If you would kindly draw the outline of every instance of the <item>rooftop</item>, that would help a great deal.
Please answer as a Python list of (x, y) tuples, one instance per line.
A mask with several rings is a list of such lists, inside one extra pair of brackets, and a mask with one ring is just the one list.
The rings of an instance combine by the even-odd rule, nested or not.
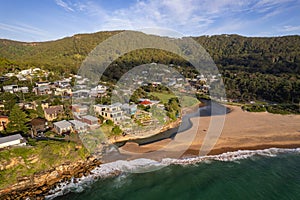
[(142, 105), (148, 105), (153, 104), (149, 101), (145, 100), (140, 103)]
[(40, 118), (35, 118), (33, 119), (32, 119), (30, 123), (32, 126), (45, 125), (45, 123), (48, 121), (46, 119)]
[(23, 139), (23, 137), (19, 134), (15, 134), (17, 135), (14, 135), (3, 137), (0, 138), (0, 144), (2, 144), (8, 142), (15, 141), (16, 140)]
[(70, 123), (77, 128), (80, 127), (85, 127), (87, 124), (77, 120), (69, 120)]
[(53, 123), (54, 125), (62, 129), (65, 128), (67, 128), (71, 126), (71, 123), (65, 120), (61, 121), (60, 121)]
[(87, 116), (82, 116), (83, 119), (86, 119), (92, 121), (98, 121), (98, 118), (90, 115), (85, 115)]
[(63, 112), (63, 106), (61, 105), (57, 106), (52, 106), (48, 108), (47, 107), (44, 111), (48, 114), (53, 114), (61, 112)]

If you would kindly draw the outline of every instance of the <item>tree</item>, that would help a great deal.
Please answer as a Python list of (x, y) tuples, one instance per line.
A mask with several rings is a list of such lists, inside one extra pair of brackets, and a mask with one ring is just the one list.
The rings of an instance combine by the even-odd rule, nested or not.
[(112, 129), (113, 136), (114, 135), (119, 135), (123, 132), (119, 126), (115, 125)]
[(7, 126), (7, 132), (10, 133), (20, 132), (21, 133), (27, 133), (29, 129), (28, 128), (26, 124), (28, 121), (26, 114), (22, 111), (18, 105), (15, 105), (12, 109), (9, 116), (9, 122)]
[(41, 105), (41, 103), (38, 103), (36, 110), (38, 117), (44, 118), (45, 116), (44, 115), (44, 111)]

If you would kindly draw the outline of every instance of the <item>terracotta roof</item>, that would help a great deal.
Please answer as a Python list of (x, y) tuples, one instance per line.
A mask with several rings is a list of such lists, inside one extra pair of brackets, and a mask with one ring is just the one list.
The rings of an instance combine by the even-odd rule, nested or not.
[(140, 103), (142, 105), (148, 105), (153, 104), (149, 101), (145, 100)]

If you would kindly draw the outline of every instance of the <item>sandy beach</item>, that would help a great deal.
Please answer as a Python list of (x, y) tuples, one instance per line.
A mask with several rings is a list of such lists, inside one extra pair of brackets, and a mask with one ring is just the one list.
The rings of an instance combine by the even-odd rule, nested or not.
[[(232, 106), (228, 106), (232, 111), (226, 115), (223, 129), (213, 148), (207, 153), (209, 155), (238, 150), (245, 150), (264, 149), (273, 147), (284, 148), (291, 148), (300, 147), (300, 115), (282, 115), (278, 114), (245, 112), (240, 107)], [(145, 157), (158, 160), (162, 158), (173, 157), (177, 158), (179, 157), (194, 156), (199, 155), (199, 151), (202, 145), (209, 128), (209, 125), (212, 120), (217, 120), (223, 118), (222, 116), (209, 116), (205, 117), (191, 118), (194, 127), (179, 134), (173, 139), (167, 139), (149, 144), (139, 146), (138, 144), (132, 142), (128, 142), (119, 149), (122, 155), (132, 158), (140, 158)]]

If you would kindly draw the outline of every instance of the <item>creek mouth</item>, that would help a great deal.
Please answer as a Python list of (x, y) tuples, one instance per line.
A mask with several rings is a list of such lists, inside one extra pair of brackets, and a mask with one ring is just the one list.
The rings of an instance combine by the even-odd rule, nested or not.
[(214, 101), (208, 100), (201, 100), (201, 102), (205, 105), (198, 108), (197, 111), (192, 113), (186, 114), (182, 117), (182, 121), (179, 126), (167, 130), (155, 135), (146, 138), (132, 139), (126, 141), (118, 142), (114, 143), (115, 146), (120, 147), (124, 146), (127, 142), (131, 142), (136, 143), (141, 146), (144, 145), (149, 144), (163, 140), (168, 138), (173, 139), (176, 135), (181, 133), (191, 128), (193, 125), (191, 121), (191, 118), (200, 117), (206, 117), (229, 114), (230, 110), (230, 109), (221, 104), (218, 103)]

